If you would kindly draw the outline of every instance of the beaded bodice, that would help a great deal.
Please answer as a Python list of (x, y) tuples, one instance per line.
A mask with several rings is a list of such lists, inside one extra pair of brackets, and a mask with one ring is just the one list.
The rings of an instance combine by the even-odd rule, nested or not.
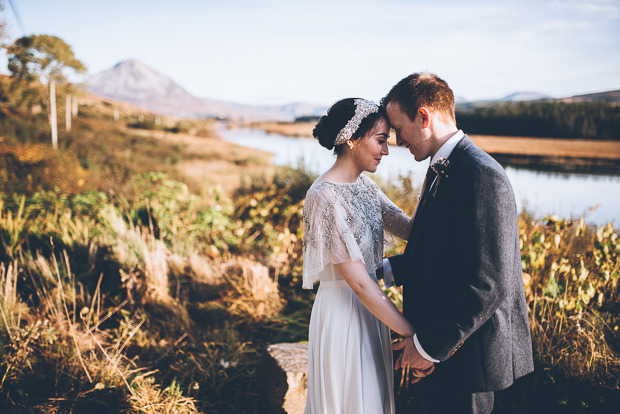
[(319, 274), (327, 265), (359, 260), (363, 262), (369, 275), (376, 281), (376, 270), (382, 266), (384, 243), (384, 229), (402, 238), (407, 239), (411, 224), (409, 218), (383, 194), (378, 185), (365, 175), (360, 175), (355, 183), (337, 183), (329, 181), (316, 181), (307, 192), (304, 207), (304, 288), (310, 288), (319, 280)]

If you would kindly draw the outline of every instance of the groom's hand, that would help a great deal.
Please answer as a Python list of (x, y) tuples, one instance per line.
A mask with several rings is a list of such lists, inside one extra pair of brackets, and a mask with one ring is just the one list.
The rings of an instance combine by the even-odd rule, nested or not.
[(401, 354), (397, 360), (395, 365), (395, 369), (405, 368), (409, 368), (414, 377), (413, 383), (417, 382), (434, 371), (435, 367), (434, 363), (424, 358), (417, 350), (413, 341), (413, 337), (408, 337), (398, 342), (391, 345), (393, 351), (403, 350)]

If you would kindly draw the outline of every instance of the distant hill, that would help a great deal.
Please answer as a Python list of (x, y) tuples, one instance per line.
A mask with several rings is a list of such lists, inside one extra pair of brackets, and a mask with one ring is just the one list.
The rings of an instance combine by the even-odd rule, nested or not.
[(572, 96), (570, 97), (556, 98), (536, 92), (516, 92), (498, 100), (486, 101), (491, 103), (504, 102), (514, 102), (537, 101), (545, 100), (545, 101), (568, 102), (595, 102), (620, 103), (620, 90), (613, 91), (609, 91), (594, 93)]
[(614, 91), (610, 91), (587, 94), (572, 96), (573, 97), (556, 98), (540, 93), (531, 91), (527, 91), (516, 92), (499, 99), (495, 99), (476, 101), (469, 101), (465, 99), (456, 99), (456, 107), (457, 111), (468, 111), (477, 108), (482, 108), (508, 104), (515, 102), (525, 103), (530, 102), (546, 102), (551, 103), (555, 102), (574, 103), (581, 103), (585, 102), (592, 103), (598, 102), (620, 104), (620, 89)]
[(569, 98), (562, 98), (561, 101), (568, 102), (595, 102), (620, 103), (620, 90), (614, 90), (616, 91), (611, 91), (595, 93), (574, 96)]
[(535, 92), (516, 92), (505, 97), (499, 100), (504, 102), (508, 101), (513, 102), (532, 101), (539, 100), (554, 99), (550, 96)]
[(89, 92), (111, 99), (130, 103), (156, 113), (163, 115), (183, 117), (209, 117), (248, 121), (292, 121), (299, 116), (315, 116), (324, 114), (327, 108), (323, 106), (306, 103), (294, 103), (276, 106), (258, 106), (206, 99), (195, 97), (171, 79), (142, 63), (136, 60), (126, 60), (93, 76), (86, 82)]

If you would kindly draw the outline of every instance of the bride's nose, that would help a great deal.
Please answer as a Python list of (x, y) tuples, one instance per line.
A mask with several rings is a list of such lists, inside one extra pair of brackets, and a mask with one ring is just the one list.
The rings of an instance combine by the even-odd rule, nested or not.
[(389, 155), (389, 145), (386, 143), (382, 145), (381, 155)]

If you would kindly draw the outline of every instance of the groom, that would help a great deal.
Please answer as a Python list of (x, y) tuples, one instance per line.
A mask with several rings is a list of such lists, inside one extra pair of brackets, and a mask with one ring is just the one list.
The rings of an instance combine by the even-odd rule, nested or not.
[(523, 283), (514, 193), (504, 170), (494, 159), (475, 145), (456, 125), (453, 92), (445, 81), (431, 73), (417, 73), (400, 80), (382, 100), (399, 145), (408, 148), (416, 161), (431, 160), (424, 190), (415, 213), (413, 225), (404, 254), (384, 260), (384, 282), (403, 286), (404, 314), (414, 326), (417, 334), (394, 345), (393, 349), (403, 351), (396, 363), (396, 368), (409, 366), (415, 375), (423, 378), (419, 383), (423, 406), (428, 413), (491, 413), (494, 402), (494, 392), (509, 387), (514, 380), (533, 371), (532, 348)]

